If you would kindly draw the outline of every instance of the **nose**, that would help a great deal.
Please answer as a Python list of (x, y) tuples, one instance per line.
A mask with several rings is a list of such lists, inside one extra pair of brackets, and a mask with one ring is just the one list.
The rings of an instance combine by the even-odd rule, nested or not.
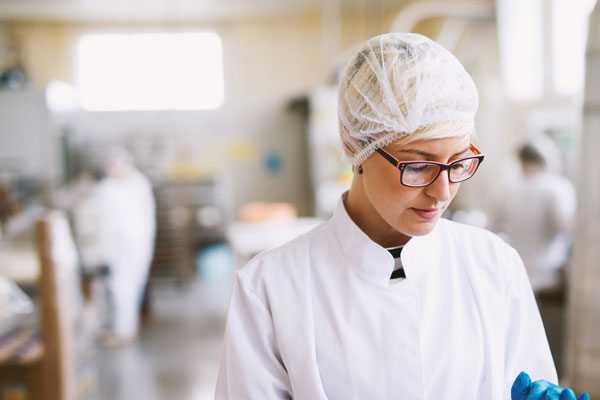
[(450, 187), (451, 184), (449, 180), (448, 171), (442, 171), (435, 181), (425, 188), (425, 193), (429, 196), (436, 199), (439, 202), (445, 202), (449, 201), (452, 197)]

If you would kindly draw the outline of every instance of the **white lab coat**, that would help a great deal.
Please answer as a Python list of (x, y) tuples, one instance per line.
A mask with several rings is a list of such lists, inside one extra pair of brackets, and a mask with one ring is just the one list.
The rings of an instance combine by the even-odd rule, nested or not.
[(155, 204), (150, 182), (142, 173), (132, 168), (125, 176), (117, 178), (107, 177), (100, 182), (95, 193), (95, 202), (98, 208), (100, 253), (110, 270), (109, 287), (113, 302), (113, 314), (112, 329), (116, 334), (127, 338), (133, 336), (137, 333), (139, 322), (139, 312), (143, 291), (147, 278), (153, 254), (155, 229)]
[(500, 231), (507, 235), (507, 239), (511, 245), (515, 247), (523, 259), (533, 289), (537, 290), (556, 286), (560, 280), (558, 269), (565, 265), (568, 259), (571, 242), (571, 230), (575, 215), (576, 205), (576, 194), (572, 184), (560, 174), (541, 172), (531, 176), (527, 176), (518, 182), (508, 191), (497, 219), (496, 230)]
[(430, 234), (412, 238), (405, 246), (401, 256), (407, 279), (390, 281), (394, 260), (386, 250), (374, 242), (353, 223), (340, 200), (331, 220), (282, 247), (260, 254), (238, 272), (233, 288), (215, 399), (295, 399), (299, 400), (342, 399), (486, 399), (510, 399), (510, 386), (520, 371), (527, 371), (533, 380), (544, 379), (557, 383), (557, 376), (541, 321), (523, 265), (517, 253), (500, 239), (485, 230), (462, 225), (442, 219)]

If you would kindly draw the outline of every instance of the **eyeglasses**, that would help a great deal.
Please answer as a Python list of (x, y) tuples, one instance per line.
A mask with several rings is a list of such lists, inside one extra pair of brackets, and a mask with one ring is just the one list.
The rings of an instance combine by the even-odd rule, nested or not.
[(443, 170), (448, 170), (448, 178), (451, 183), (455, 183), (462, 182), (472, 177), (484, 159), (484, 155), (471, 142), (470, 150), (476, 155), (456, 160), (448, 164), (430, 161), (400, 161), (381, 148), (375, 150), (400, 171), (400, 183), (405, 186), (410, 187), (424, 187), (433, 183)]

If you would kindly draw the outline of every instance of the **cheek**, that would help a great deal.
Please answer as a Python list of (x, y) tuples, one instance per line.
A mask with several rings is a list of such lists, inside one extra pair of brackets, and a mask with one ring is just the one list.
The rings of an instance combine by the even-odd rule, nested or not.
[(414, 204), (415, 200), (419, 195), (422, 189), (412, 189), (401, 185), (399, 181), (399, 174), (392, 177), (388, 176), (366, 181), (365, 187), (369, 200), (379, 214), (389, 223), (398, 218), (401, 213)]
[(448, 200), (448, 204), (452, 201), (457, 194), (460, 187), (461, 183), (454, 183), (450, 185), (450, 189), (451, 197), (449, 201)]
[(389, 172), (387, 168), (372, 168), (368, 174), (365, 170), (364, 182), (364, 186), (367, 194), (375, 200), (376, 197), (377, 200), (388, 198), (395, 193), (400, 185), (399, 180), (399, 176), (391, 167)]

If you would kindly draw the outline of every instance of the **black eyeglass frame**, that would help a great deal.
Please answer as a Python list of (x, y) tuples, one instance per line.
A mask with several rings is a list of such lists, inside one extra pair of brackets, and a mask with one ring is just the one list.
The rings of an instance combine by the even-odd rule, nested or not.
[[(474, 175), (484, 159), (484, 155), (474, 144), (470, 143), (470, 150), (475, 153), (475, 155), (459, 159), (447, 164), (433, 161), (400, 161), (384, 150), (380, 148), (376, 148), (376, 152), (383, 156), (388, 161), (398, 169), (400, 170), (400, 182), (403, 186), (415, 188), (430, 186), (439, 176), (443, 171), (448, 170), (448, 178), (451, 183), (456, 183), (463, 182), (469, 179)], [(440, 168), (434, 178), (429, 183), (421, 185), (410, 185), (403, 183), (403, 177), (405, 168), (412, 164), (422, 164), (424, 163), (435, 164)], [(472, 174), (468, 177), (461, 180), (455, 181), (450, 178), (450, 170), (453, 165), (469, 159), (477, 159), (478, 162)]]

